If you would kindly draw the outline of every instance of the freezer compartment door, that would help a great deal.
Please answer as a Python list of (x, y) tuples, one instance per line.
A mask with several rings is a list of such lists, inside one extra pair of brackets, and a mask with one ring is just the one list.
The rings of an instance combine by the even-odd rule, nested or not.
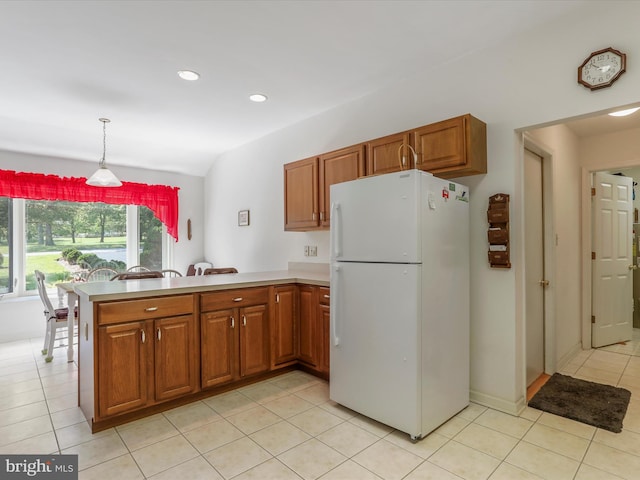
[(331, 273), (331, 305), (330, 398), (335, 401), (362, 414), (417, 437), (420, 433), (419, 342), (421, 336), (419, 318), (420, 265), (349, 263), (333, 263)]
[(331, 259), (338, 261), (416, 263), (420, 262), (419, 195), (421, 172), (416, 170), (406, 171), (364, 178), (331, 186)]

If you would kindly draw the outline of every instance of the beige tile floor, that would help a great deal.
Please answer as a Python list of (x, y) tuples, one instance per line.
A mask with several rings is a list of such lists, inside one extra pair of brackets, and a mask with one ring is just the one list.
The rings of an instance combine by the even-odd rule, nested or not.
[(622, 433), (615, 434), (529, 408), (518, 417), (473, 404), (420, 442), (412, 445), (407, 436), (329, 401), (327, 383), (301, 372), (294, 372), (93, 435), (76, 404), (77, 364), (67, 362), (63, 350), (56, 350), (54, 361), (48, 365), (39, 354), (40, 341), (0, 344), (0, 453), (78, 453), (81, 480), (110, 478), (127, 479), (297, 479), (496, 479), (640, 479), (640, 376), (640, 335), (628, 345), (580, 352), (560, 373), (628, 388), (633, 393)]

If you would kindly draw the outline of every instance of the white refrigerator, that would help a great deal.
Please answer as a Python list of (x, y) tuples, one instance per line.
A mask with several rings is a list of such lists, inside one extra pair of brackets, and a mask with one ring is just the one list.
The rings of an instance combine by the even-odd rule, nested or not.
[(330, 399), (364, 415), (408, 434), (414, 441), (428, 434), (467, 406), (469, 402), (469, 187), (434, 177), (418, 169), (364, 178), (331, 186), (331, 254)]

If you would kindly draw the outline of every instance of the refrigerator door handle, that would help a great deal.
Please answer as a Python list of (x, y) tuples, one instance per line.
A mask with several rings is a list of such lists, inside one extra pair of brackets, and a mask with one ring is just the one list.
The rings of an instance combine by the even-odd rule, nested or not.
[(341, 271), (340, 266), (335, 265), (334, 270), (335, 274), (333, 275), (332, 284), (332, 293), (330, 296), (330, 310), (331, 332), (332, 337), (334, 346), (339, 346), (340, 342), (338, 335), (336, 317), (337, 319), (337, 311), (339, 295), (339, 275)]
[(340, 229), (340, 219), (338, 218), (340, 210), (340, 204), (336, 202), (331, 203), (330, 219), (330, 223), (332, 254), (332, 258), (337, 258), (341, 256), (341, 247), (340, 242), (341, 238)]

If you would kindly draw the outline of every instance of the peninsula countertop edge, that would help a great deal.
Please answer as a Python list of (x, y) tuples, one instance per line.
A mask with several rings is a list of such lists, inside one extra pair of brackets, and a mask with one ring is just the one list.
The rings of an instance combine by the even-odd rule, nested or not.
[(329, 287), (329, 274), (320, 272), (309, 272), (293, 270), (224, 274), (200, 276), (187, 276), (171, 278), (135, 280), (123, 280), (96, 282), (79, 283), (73, 288), (80, 297), (93, 302), (123, 300), (150, 297), (220, 291), (232, 289), (297, 283), (311, 285)]

